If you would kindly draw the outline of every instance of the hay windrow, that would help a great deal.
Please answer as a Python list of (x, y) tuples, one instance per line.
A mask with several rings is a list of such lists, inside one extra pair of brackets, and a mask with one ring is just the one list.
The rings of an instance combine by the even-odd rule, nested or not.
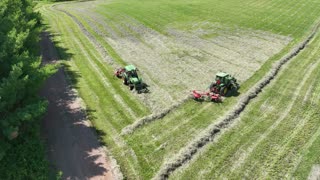
[(221, 130), (225, 129), (231, 125), (231, 124), (239, 115), (246, 107), (252, 99), (256, 97), (262, 90), (266, 86), (274, 79), (284, 64), (299, 54), (308, 44), (313, 38), (318, 31), (320, 23), (318, 22), (307, 37), (287, 54), (276, 63), (274, 65), (266, 76), (263, 78), (255, 85), (240, 99), (238, 104), (225, 116), (220, 119), (218, 124), (214, 124), (210, 125), (207, 129), (203, 131), (188, 145), (184, 148), (174, 157), (169, 161), (163, 164), (163, 165), (153, 179), (168, 179), (169, 175), (178, 168), (189, 161), (197, 152), (211, 141), (214, 140)]
[(129, 125), (126, 127), (122, 129), (121, 135), (127, 135), (132, 133), (137, 129), (143, 126), (144, 125), (149, 123), (160, 119), (167, 115), (169, 113), (176, 109), (186, 102), (190, 99), (190, 96), (188, 96), (183, 99), (179, 101), (170, 107), (161, 111), (157, 113), (154, 113), (150, 115), (144, 117), (139, 120), (135, 121), (133, 124)]

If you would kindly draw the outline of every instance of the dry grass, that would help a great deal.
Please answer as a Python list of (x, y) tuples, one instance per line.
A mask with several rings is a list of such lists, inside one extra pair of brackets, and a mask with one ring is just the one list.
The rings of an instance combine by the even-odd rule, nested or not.
[[(124, 16), (112, 17), (112, 20), (108, 19), (109, 15), (103, 16), (93, 12), (89, 9), (75, 9), (73, 6), (69, 5), (67, 10), (82, 18), (83, 23), (87, 23), (97, 35), (101, 36), (103, 40), (112, 47), (125, 63), (135, 65), (140, 69), (140, 73), (144, 80), (149, 85), (150, 94), (135, 95), (154, 112), (162, 110), (181, 100), (193, 89), (206, 89), (213, 79), (215, 74), (220, 71), (224, 71), (236, 76), (240, 82), (243, 82), (253, 75), (261, 66), (268, 59), (279, 52), (291, 41), (291, 38), (285, 36), (277, 35), (267, 32), (251, 30), (240, 28), (235, 29), (226, 26), (213, 24), (208, 22), (193, 24), (191, 30), (186, 31), (178, 30), (173, 28), (167, 28), (165, 35), (150, 28), (130, 17)], [(216, 33), (216, 36), (208, 38), (208, 34)], [(101, 44), (96, 46), (101, 49)], [(105, 54), (104, 49), (101, 54)]]

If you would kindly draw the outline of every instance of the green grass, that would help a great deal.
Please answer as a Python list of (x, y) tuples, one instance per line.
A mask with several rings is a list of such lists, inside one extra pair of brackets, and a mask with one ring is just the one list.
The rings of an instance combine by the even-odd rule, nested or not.
[[(217, 143), (212, 143), (207, 149), (205, 153), (203, 153), (183, 171), (175, 174), (171, 179), (202, 178), (200, 179), (222, 178), (235, 179), (233, 178), (276, 179), (280, 179), (293, 176), (298, 179), (306, 179), (310, 172), (312, 165), (319, 164), (320, 161), (314, 148), (319, 147), (319, 127), (320, 121), (318, 107), (320, 100), (318, 95), (320, 90), (320, 63), (316, 63), (320, 61), (319, 45), (320, 37), (319, 32), (316, 38), (308, 48), (292, 61), (271, 86), (267, 87), (265, 91), (251, 104), (250, 104), (242, 115), (238, 124), (230, 130), (226, 132), (222, 136)], [(310, 97), (305, 93), (309, 91)]]
[(310, 0), (303, 1), (295, 0), (291, 1), (287, 0), (282, 1), (276, 0), (258, 0), (260, 1), (250, 0), (243, 1), (231, 0), (222, 1), (216, 0), (192, 0), (187, 2), (182, 0), (169, 1), (167, 0), (161, 0), (157, 1), (145, 0), (138, 1), (134, 0), (121, 0), (98, 7), (98, 12), (103, 13), (104, 15), (108, 14), (110, 21), (114, 20), (119, 21), (120, 16), (128, 16), (136, 19), (148, 26), (161, 32), (165, 33), (167, 28), (171, 26), (180, 27), (188, 29), (192, 26), (185, 26), (206, 21), (214, 23), (218, 22), (231, 27), (244, 27), (262, 30), (269, 31), (279, 34), (288, 35), (295, 37), (301, 37), (308, 28), (319, 16), (319, 2)]
[[(128, 113), (129, 108), (137, 118), (147, 115), (149, 111), (122, 85), (120, 81), (112, 78), (113, 69), (106, 63), (93, 45), (69, 16), (48, 6), (43, 6), (40, 10), (51, 27), (51, 31), (60, 35), (54, 38), (73, 55), (65, 62), (69, 67), (69, 74), (77, 74), (81, 75), (74, 80), (75, 85), (87, 106), (91, 110), (90, 117), (95, 127), (103, 133), (101, 138), (113, 155), (118, 161), (125, 176), (130, 179), (150, 179), (159, 169), (162, 164), (173, 156), (199, 133), (209, 125), (215, 122), (238, 102), (238, 97), (229, 98), (222, 104), (200, 104), (192, 101), (188, 102), (162, 119), (142, 127), (132, 134), (123, 137), (119, 135), (122, 128), (132, 123), (137, 119)], [(119, 28), (132, 18), (149, 27), (166, 35), (168, 28), (177, 28), (187, 31), (192, 31), (194, 24), (204, 22), (218, 23), (235, 31), (240, 27), (268, 31), (293, 37), (293, 41), (278, 54), (270, 59), (248, 80), (241, 84), (241, 93), (245, 92), (262, 77), (271, 67), (273, 62), (277, 60), (305, 36), (320, 15), (319, 8), (320, 2), (308, 0), (304, 1), (269, 1), (265, 0), (255, 1), (251, 0), (241, 1), (230, 0), (224, 1), (210, 0), (198, 1), (169, 1), (165, 0), (155, 1), (145, 0), (141, 1), (131, 0), (119, 0), (108, 4), (99, 6), (96, 11), (106, 17), (105, 23), (113, 29), (121, 37), (125, 37)], [(240, 124), (235, 127), (240, 129), (231, 131), (224, 134), (222, 140), (208, 148), (205, 157), (197, 159), (184, 173), (175, 174), (174, 178), (197, 178), (203, 168), (209, 171), (205, 177), (216, 176), (220, 174), (225, 175), (230, 178), (243, 175), (241, 169), (229, 175), (227, 173), (234, 159), (230, 154), (241, 148), (249, 147), (251, 141), (259, 138), (260, 132), (271, 126), (278, 117), (277, 109), (286, 108), (292, 99), (294, 88), (299, 82), (300, 72), (307, 68), (312, 59), (300, 62), (295, 60), (286, 71), (293, 69), (284, 76), (279, 78), (283, 83), (279, 83), (280, 92), (269, 88), (265, 95), (248, 108)], [(121, 65), (125, 62), (109, 43), (95, 32), (88, 22), (90, 18), (86, 13), (80, 14), (72, 8), (82, 4), (70, 4), (63, 7), (75, 16), (105, 49), (117, 64)], [(315, 159), (316, 146), (314, 142), (309, 151), (297, 150), (307, 155), (301, 161), (301, 166), (293, 174), (298, 177), (305, 177)], [(260, 162), (261, 168), (266, 166), (260, 156), (267, 147), (272, 146), (272, 141), (251, 154), (255, 154), (242, 166), (251, 168)], [(280, 163), (277, 158), (284, 154), (278, 154), (266, 164), (278, 169), (289, 170), (285, 163)], [(255, 107), (260, 107), (264, 103), (277, 107), (269, 112), (261, 112)], [(312, 113), (312, 108), (299, 104), (300, 95), (296, 101), (300, 108), (295, 111), (297, 116), (302, 109)], [(273, 172), (270, 167), (270, 177), (281, 177), (283, 172)], [(93, 22), (101, 32), (108, 33), (99, 22)], [(267, 138), (271, 140), (289, 134), (281, 133)], [(123, 103), (118, 103), (114, 96), (115, 92), (123, 99)], [(285, 149), (291, 150), (296, 144), (287, 142)], [(250, 170), (254, 175), (261, 176), (261, 169)], [(290, 126), (286, 124), (278, 126), (290, 132)], [(301, 118), (308, 120), (312, 115), (301, 114)], [(290, 114), (290, 123), (294, 124), (294, 113)], [(202, 38), (210, 38), (216, 34), (211, 34)], [(298, 137), (302, 139), (311, 137), (307, 135)], [(309, 128), (310, 135), (314, 132), (314, 128)], [(307, 87), (303, 87), (300, 92), (305, 92)], [(133, 36), (139, 38), (135, 32), (131, 32)], [(306, 54), (302, 55), (306, 59), (310, 55)], [(318, 77), (313, 74), (309, 79)], [(276, 153), (278, 149), (270, 149)], [(208, 162), (210, 166), (204, 167)], [(317, 138), (315, 142), (320, 142)], [(214, 157), (218, 161), (213, 161)]]

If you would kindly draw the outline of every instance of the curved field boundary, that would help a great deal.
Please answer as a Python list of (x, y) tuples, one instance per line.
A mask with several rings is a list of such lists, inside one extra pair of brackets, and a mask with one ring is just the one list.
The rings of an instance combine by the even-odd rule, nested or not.
[(142, 118), (137, 121), (136, 120), (133, 124), (129, 125), (122, 129), (121, 135), (125, 135), (133, 133), (135, 130), (149, 123), (160, 119), (164, 117), (169, 113), (176, 109), (182, 105), (190, 99), (190, 96), (188, 96), (183, 99), (179, 101), (175, 104), (168, 108), (158, 113), (154, 113), (150, 115), (146, 116)]
[(220, 120), (218, 124), (214, 124), (210, 125), (207, 129), (202, 132), (188, 145), (183, 149), (170, 161), (164, 164), (153, 178), (154, 179), (167, 179), (171, 173), (181, 166), (186, 163), (201, 149), (216, 137), (220, 131), (229, 127), (232, 123), (246, 107), (252, 99), (254, 99), (262, 90), (265, 87), (275, 78), (285, 63), (286, 63), (290, 60), (299, 54), (309, 43), (313, 38), (318, 31), (320, 26), (320, 22), (318, 22), (311, 31), (311, 33), (299, 44), (283, 57), (276, 63), (274, 65), (267, 75), (266, 75), (257, 83), (240, 99), (238, 104), (226, 115)]

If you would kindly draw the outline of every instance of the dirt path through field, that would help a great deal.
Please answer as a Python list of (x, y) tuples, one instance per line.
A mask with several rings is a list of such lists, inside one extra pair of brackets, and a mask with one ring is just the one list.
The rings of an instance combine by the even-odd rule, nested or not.
[[(63, 172), (62, 179), (117, 179), (113, 172), (110, 159), (106, 156), (104, 148), (100, 145), (97, 137), (88, 120), (81, 106), (81, 100), (77, 97), (75, 92), (71, 88), (66, 78), (63, 68), (60, 68), (58, 72), (50, 78), (47, 81), (41, 93), (43, 97), (47, 98), (49, 102), (48, 111), (43, 120), (42, 127), (42, 133), (46, 141), (47, 147), (47, 155), (53, 171), (59, 171)], [(54, 63), (59, 59), (55, 48), (48, 33), (42, 33), (41, 47), (41, 51), (44, 64), (49, 63)]]

